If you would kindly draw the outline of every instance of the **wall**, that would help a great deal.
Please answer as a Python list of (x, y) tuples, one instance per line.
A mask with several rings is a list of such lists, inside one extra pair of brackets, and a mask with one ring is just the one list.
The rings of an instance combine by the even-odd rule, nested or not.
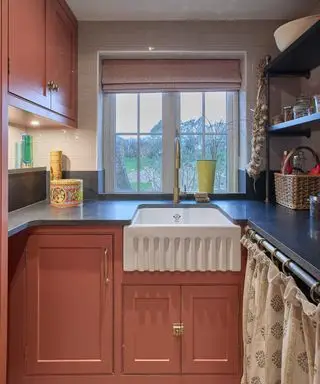
[[(311, 97), (315, 94), (320, 94), (320, 67), (318, 67), (311, 73), (311, 77), (309, 80), (305, 79), (302, 80), (302, 93)], [(312, 131), (311, 137), (309, 139), (305, 138), (302, 139), (302, 144), (305, 145), (312, 147), (320, 156), (320, 131)], [(317, 122), (313, 124), (318, 126), (319, 129), (319, 122)]]
[[(302, 93), (312, 97), (315, 94), (320, 94), (320, 67), (319, 67), (312, 71), (310, 79), (301, 79), (301, 89)], [(305, 145), (310, 146), (320, 154), (320, 131), (313, 131), (311, 135), (310, 139), (304, 138), (302, 140), (302, 144)], [(319, 4), (313, 11), (312, 14), (320, 14), (320, 1)], [(318, 122), (314, 124), (319, 124)]]
[[(301, 78), (270, 78), (270, 105), (271, 111), (270, 115), (271, 117), (281, 113), (283, 106), (294, 105), (297, 96), (301, 94)], [(302, 137), (275, 136), (270, 138), (270, 170), (279, 170), (281, 164), (283, 152), (297, 146), (302, 144)]]
[(16, 165), (16, 143), (20, 141), (21, 141), (21, 135), (27, 131), (25, 129), (12, 126), (9, 126), (8, 133), (8, 169), (13, 169), (17, 168)]
[[(274, 30), (282, 21), (249, 21), (209, 22), (79, 22), (79, 129), (86, 133), (90, 147), (95, 146), (96, 132), (101, 139), (101, 112), (99, 108), (100, 95), (99, 94), (99, 75), (98, 56), (99, 52), (108, 54), (113, 53), (127, 52), (127, 56), (132, 52), (147, 52), (149, 46), (155, 47), (156, 51), (175, 52), (197, 52), (201, 53), (213, 51), (246, 52), (246, 63), (244, 73), (244, 82), (247, 92), (241, 99), (243, 108), (247, 113), (246, 120), (242, 123), (241, 141), (242, 153), (245, 154), (240, 165), (244, 168), (247, 161), (246, 149), (248, 140), (246, 132), (250, 125), (248, 122), (253, 118), (251, 110), (255, 104), (256, 86), (256, 67), (260, 59), (267, 54), (276, 54), (276, 49), (273, 37)], [(87, 165), (93, 169), (101, 169), (103, 165), (102, 159), (97, 155), (97, 160)]]

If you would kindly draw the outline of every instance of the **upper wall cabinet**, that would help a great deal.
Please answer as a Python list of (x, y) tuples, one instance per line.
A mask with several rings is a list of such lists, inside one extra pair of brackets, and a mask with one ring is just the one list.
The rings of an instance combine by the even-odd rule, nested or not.
[(50, 109), (50, 92), (46, 84), (47, 74), (46, 37), (46, 0), (32, 0), (20, 2), (22, 0), (9, 0), (9, 92), (15, 95), (30, 101), (38, 105)]
[(48, 53), (49, 57), (48, 66), (48, 70), (53, 82), (52, 104), (51, 105), (52, 110), (60, 114), (75, 120), (76, 118), (76, 91), (77, 75), (76, 71), (77, 61), (77, 26), (70, 17), (61, 3), (55, 0), (50, 0), (50, 7), (48, 25)]
[(64, 0), (31, 0), (23, 2), (16, 0), (9, 0), (9, 103), (14, 106), (53, 120), (72, 126), (76, 126), (77, 104), (77, 22)]

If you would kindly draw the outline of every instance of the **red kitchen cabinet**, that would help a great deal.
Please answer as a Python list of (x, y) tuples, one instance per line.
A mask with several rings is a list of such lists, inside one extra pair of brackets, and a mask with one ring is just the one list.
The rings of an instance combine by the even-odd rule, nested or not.
[(8, 56), (9, 70), (8, 84), (9, 88), (9, 104), (13, 106), (66, 125), (75, 126), (77, 115), (77, 21), (64, 0), (31, 0), (27, 1), (9, 0), (9, 52)]
[(44, 235), (30, 235), (27, 245), (26, 264), (26, 357), (26, 374), (37, 375), (111, 374), (113, 370), (113, 274), (112, 263), (113, 251), (111, 235), (78, 235), (74, 234)]
[(50, 92), (47, 85), (47, 80), (48, 76), (47, 71), (46, 42), (46, 25), (47, 13), (46, 0), (31, 0), (27, 1), (15, 0), (9, 0), (9, 92), (45, 108), (50, 108)]
[(239, 325), (240, 312), (239, 303), (241, 302), (239, 286), (234, 285), (215, 285), (211, 286), (188, 286), (182, 287), (182, 321), (184, 325), (184, 334), (182, 338), (182, 373), (189, 374), (225, 374), (234, 375), (239, 374), (241, 354), (240, 348)]
[(244, 269), (240, 272), (194, 272), (188, 273), (124, 272), (122, 259), (123, 231), (121, 227), (97, 227), (37, 227), (10, 239), (9, 246), (10, 271), (9, 344), (8, 383), (45, 384), (74, 384), (79, 382), (88, 384), (115, 383), (130, 384), (192, 384), (196, 382), (203, 384), (239, 384), (241, 377), (242, 352), (241, 321), (242, 290), (244, 278)]
[[(203, 374), (226, 378), (228, 374), (233, 378), (240, 374), (241, 349), (239, 333), (240, 305), (240, 286), (219, 284), (207, 286), (175, 286), (165, 285), (150, 286), (146, 285), (136, 286), (125, 286), (123, 290), (123, 365), (125, 374), (169, 374), (196, 375)], [(181, 335), (175, 335), (173, 331), (174, 323), (183, 327)]]
[(74, 120), (76, 119), (76, 94), (77, 74), (76, 70), (77, 64), (77, 25), (70, 17), (61, 3), (57, 0), (49, 1), (48, 38), (48, 52), (49, 56), (48, 67), (48, 72), (54, 84), (51, 101), (51, 110)]
[(123, 293), (123, 359), (124, 373), (129, 374), (175, 374), (180, 372), (180, 338), (173, 335), (173, 325), (180, 322), (180, 287), (170, 286), (125, 286)]
[(0, 69), (1, 76), (0, 85), (0, 102), (1, 106), (0, 113), (0, 199), (0, 287), (0, 384), (5, 384), (7, 376), (7, 330), (8, 288), (8, 222), (7, 224), (8, 216), (8, 134), (7, 103), (7, 77), (8, 69), (7, 65), (8, 47), (8, 5), (7, 0), (0, 0), (0, 56), (1, 54)]

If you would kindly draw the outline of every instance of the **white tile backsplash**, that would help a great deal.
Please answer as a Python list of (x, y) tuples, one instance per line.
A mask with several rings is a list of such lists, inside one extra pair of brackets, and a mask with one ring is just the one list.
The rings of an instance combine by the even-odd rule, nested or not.
[(62, 150), (65, 157), (64, 166), (64, 170), (80, 171), (96, 170), (96, 156), (95, 152), (96, 140), (95, 132), (88, 132), (84, 130), (58, 129), (57, 128), (49, 129), (31, 129), (25, 130), (11, 126), (9, 126), (9, 169), (15, 168), (15, 143), (21, 140), (21, 134), (25, 132), (33, 136), (33, 141), (34, 167), (46, 166), (49, 170), (49, 165), (50, 151), (55, 150)]
[(16, 167), (16, 163), (15, 165), (16, 159), (16, 143), (21, 141), (21, 135), (26, 132), (24, 129), (12, 126), (9, 126), (8, 135), (8, 144), (9, 142), (8, 149), (8, 169), (15, 169)]

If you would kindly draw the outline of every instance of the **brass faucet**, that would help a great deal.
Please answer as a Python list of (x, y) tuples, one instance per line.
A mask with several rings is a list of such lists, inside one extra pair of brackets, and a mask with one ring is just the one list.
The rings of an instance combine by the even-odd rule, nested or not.
[(173, 203), (179, 203), (180, 199), (179, 177), (179, 172), (181, 165), (180, 152), (180, 140), (178, 136), (176, 136), (175, 139), (174, 143), (175, 149), (174, 171), (174, 179), (173, 198)]

